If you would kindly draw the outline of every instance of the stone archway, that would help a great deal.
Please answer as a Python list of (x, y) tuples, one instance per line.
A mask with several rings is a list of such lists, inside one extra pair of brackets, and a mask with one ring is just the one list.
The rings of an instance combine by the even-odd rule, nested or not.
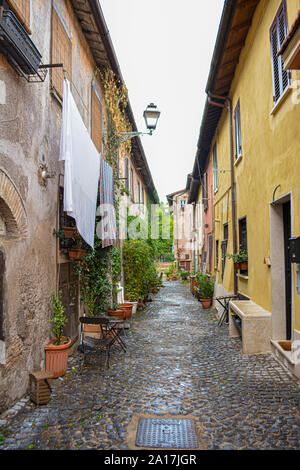
[(0, 208), (1, 230), (0, 237), (3, 236), (6, 238), (15, 238), (26, 234), (27, 220), (25, 209), (21, 198), (14, 184), (4, 171), (0, 169)]

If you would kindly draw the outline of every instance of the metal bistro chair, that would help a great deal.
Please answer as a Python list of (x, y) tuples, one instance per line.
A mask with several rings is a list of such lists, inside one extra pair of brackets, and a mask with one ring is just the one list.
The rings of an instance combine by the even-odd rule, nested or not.
[[(106, 352), (106, 365), (109, 369), (109, 364), (110, 350), (114, 344), (116, 340), (116, 335), (109, 335), (109, 321), (107, 318), (99, 317), (81, 317), (79, 318), (81, 325), (81, 338), (80, 349), (83, 354), (83, 365), (85, 365), (85, 360), (86, 354), (90, 354), (92, 352), (100, 352), (98, 353)], [(88, 333), (84, 331), (84, 325), (88, 324), (99, 325), (100, 327), (100, 338), (95, 338), (88, 336), (87, 337)]]

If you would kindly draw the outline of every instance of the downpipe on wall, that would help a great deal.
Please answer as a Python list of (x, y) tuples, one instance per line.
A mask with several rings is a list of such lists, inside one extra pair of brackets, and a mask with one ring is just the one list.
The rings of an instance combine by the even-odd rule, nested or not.
[[(233, 248), (233, 252), (237, 254), (237, 239), (236, 216), (236, 191), (234, 177), (234, 152), (233, 137), (232, 114), (232, 104), (230, 98), (213, 94), (210, 92), (208, 92), (208, 100), (209, 104), (228, 110), (229, 114), (229, 121), (230, 143), (230, 162), (231, 184), (231, 189), (232, 195), (231, 199), (232, 205), (232, 230)], [(234, 294), (237, 295), (238, 293), (238, 287), (237, 268), (234, 262)], [(222, 101), (221, 103), (213, 100), (218, 100)]]

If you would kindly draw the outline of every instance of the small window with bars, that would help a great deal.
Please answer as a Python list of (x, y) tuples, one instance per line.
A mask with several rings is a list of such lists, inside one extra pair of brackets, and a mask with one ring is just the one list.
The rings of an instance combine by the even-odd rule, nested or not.
[(240, 109), (240, 101), (238, 101), (234, 113), (235, 133), (235, 155), (236, 159), (242, 155), (242, 148), (241, 129)]
[[(70, 33), (67, 27), (54, 2), (52, 4), (52, 27), (51, 50), (51, 58), (52, 64), (63, 64), (67, 78), (71, 83), (72, 75), (72, 41)], [(62, 67), (59, 67), (51, 69), (51, 84), (52, 88), (62, 100), (63, 94), (63, 85), (64, 73)]]
[(286, 8), (286, 4), (285, 0), (281, 4), (275, 18), (270, 30), (271, 54), (272, 61), (273, 83), (273, 97), (275, 105), (279, 99), (290, 83), (290, 76), (289, 72), (283, 69), (283, 61), (281, 56), (277, 57), (277, 54), (280, 49), (282, 44), (288, 33), (287, 15)]

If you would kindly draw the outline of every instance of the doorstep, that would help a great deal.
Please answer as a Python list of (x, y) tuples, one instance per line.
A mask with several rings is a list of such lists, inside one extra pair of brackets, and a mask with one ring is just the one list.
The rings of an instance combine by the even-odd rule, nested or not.
[(278, 361), (287, 369), (298, 379), (300, 379), (300, 362), (295, 362), (293, 359), (292, 355), (292, 351), (285, 350), (281, 345), (280, 343), (286, 342), (287, 341), (275, 340), (271, 340), (271, 344), (272, 352)]

